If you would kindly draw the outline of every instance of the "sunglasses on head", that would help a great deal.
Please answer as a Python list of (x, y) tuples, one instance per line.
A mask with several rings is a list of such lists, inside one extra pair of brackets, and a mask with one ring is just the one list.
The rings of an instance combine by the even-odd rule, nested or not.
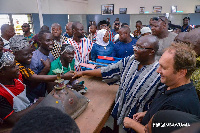
[(163, 19), (162, 17), (153, 17), (153, 19), (152, 17), (153, 21), (159, 21), (160, 20), (166, 23)]

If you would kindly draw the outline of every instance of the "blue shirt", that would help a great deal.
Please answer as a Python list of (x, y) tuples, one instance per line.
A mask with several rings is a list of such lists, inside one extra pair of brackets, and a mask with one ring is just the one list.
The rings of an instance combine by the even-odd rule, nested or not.
[(181, 111), (192, 114), (198, 116), (200, 116), (200, 105), (199, 100), (197, 94), (193, 85), (193, 83), (191, 83), (169, 90), (167, 90), (167, 86), (164, 87), (157, 95), (153, 101), (149, 109), (143, 119), (142, 122), (143, 125), (146, 125), (154, 114), (160, 110), (176, 110)]
[[(35, 74), (39, 74), (42, 70), (44, 67), (44, 66), (41, 60), (42, 58), (44, 61), (48, 59), (49, 57), (51, 63), (54, 59), (53, 55), (49, 52), (49, 56), (47, 56), (42, 53), (38, 50), (37, 50), (33, 52), (33, 55), (31, 61), (30, 68), (33, 72), (34, 71)], [(46, 92), (45, 83), (40, 83), (38, 86), (32, 89), (27, 91), (27, 96), (31, 102), (36, 98), (40, 97), (44, 97)]]
[(112, 54), (113, 57), (123, 58), (134, 54), (133, 47), (133, 45), (135, 45), (137, 41), (138, 40), (132, 39), (133, 40), (129, 43), (120, 42), (120, 41), (114, 45), (114, 50)]
[(115, 37), (116, 34), (119, 34), (114, 30), (116, 29), (112, 29), (111, 31)]
[(112, 56), (112, 53), (114, 49), (114, 45), (113, 42), (110, 41), (108, 45), (105, 47), (102, 46), (95, 43), (95, 45), (94, 43), (92, 48), (91, 55), (91, 60), (94, 61), (96, 60), (98, 55), (103, 56)]

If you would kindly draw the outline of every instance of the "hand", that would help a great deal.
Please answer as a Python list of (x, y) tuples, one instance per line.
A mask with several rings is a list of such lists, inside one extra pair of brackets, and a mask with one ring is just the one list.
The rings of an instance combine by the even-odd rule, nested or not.
[(82, 84), (77, 83), (72, 85), (72, 89), (77, 90), (75, 91), (79, 91), (83, 89), (84, 89), (84, 85)]
[(74, 72), (72, 71), (70, 71), (66, 73), (62, 76), (63, 79), (68, 80), (72, 80), (73, 75), (74, 77)]
[(125, 117), (124, 120), (124, 127), (127, 128), (132, 128), (134, 126), (134, 122), (136, 122), (136, 121), (128, 117)]
[(43, 64), (45, 68), (49, 68), (50, 70), (51, 63), (49, 58), (48, 57), (46, 61), (45, 62), (42, 58), (41, 61)]
[(140, 112), (133, 115), (133, 120), (138, 121), (136, 122), (141, 122), (147, 111), (143, 112)]
[(71, 78), (75, 79), (79, 78), (83, 76), (83, 72), (81, 71), (77, 72), (74, 72), (74, 76)]

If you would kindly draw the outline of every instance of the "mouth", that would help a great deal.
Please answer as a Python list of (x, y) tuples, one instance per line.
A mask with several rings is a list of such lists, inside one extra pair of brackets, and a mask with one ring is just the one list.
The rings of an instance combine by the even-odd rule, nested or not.
[(49, 49), (53, 50), (51, 49), (53, 49), (53, 45), (49, 45)]

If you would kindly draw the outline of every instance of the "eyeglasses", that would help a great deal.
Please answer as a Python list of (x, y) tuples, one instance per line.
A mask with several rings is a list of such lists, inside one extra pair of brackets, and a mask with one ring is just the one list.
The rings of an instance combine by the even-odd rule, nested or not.
[(133, 48), (136, 50), (143, 50), (148, 49), (155, 50), (152, 48), (146, 48), (142, 47), (135, 45), (137, 46), (133, 45)]
[(25, 28), (28, 27), (30, 26), (28, 26), (21, 26)]
[(120, 23), (115, 23), (115, 25), (120, 25)]

